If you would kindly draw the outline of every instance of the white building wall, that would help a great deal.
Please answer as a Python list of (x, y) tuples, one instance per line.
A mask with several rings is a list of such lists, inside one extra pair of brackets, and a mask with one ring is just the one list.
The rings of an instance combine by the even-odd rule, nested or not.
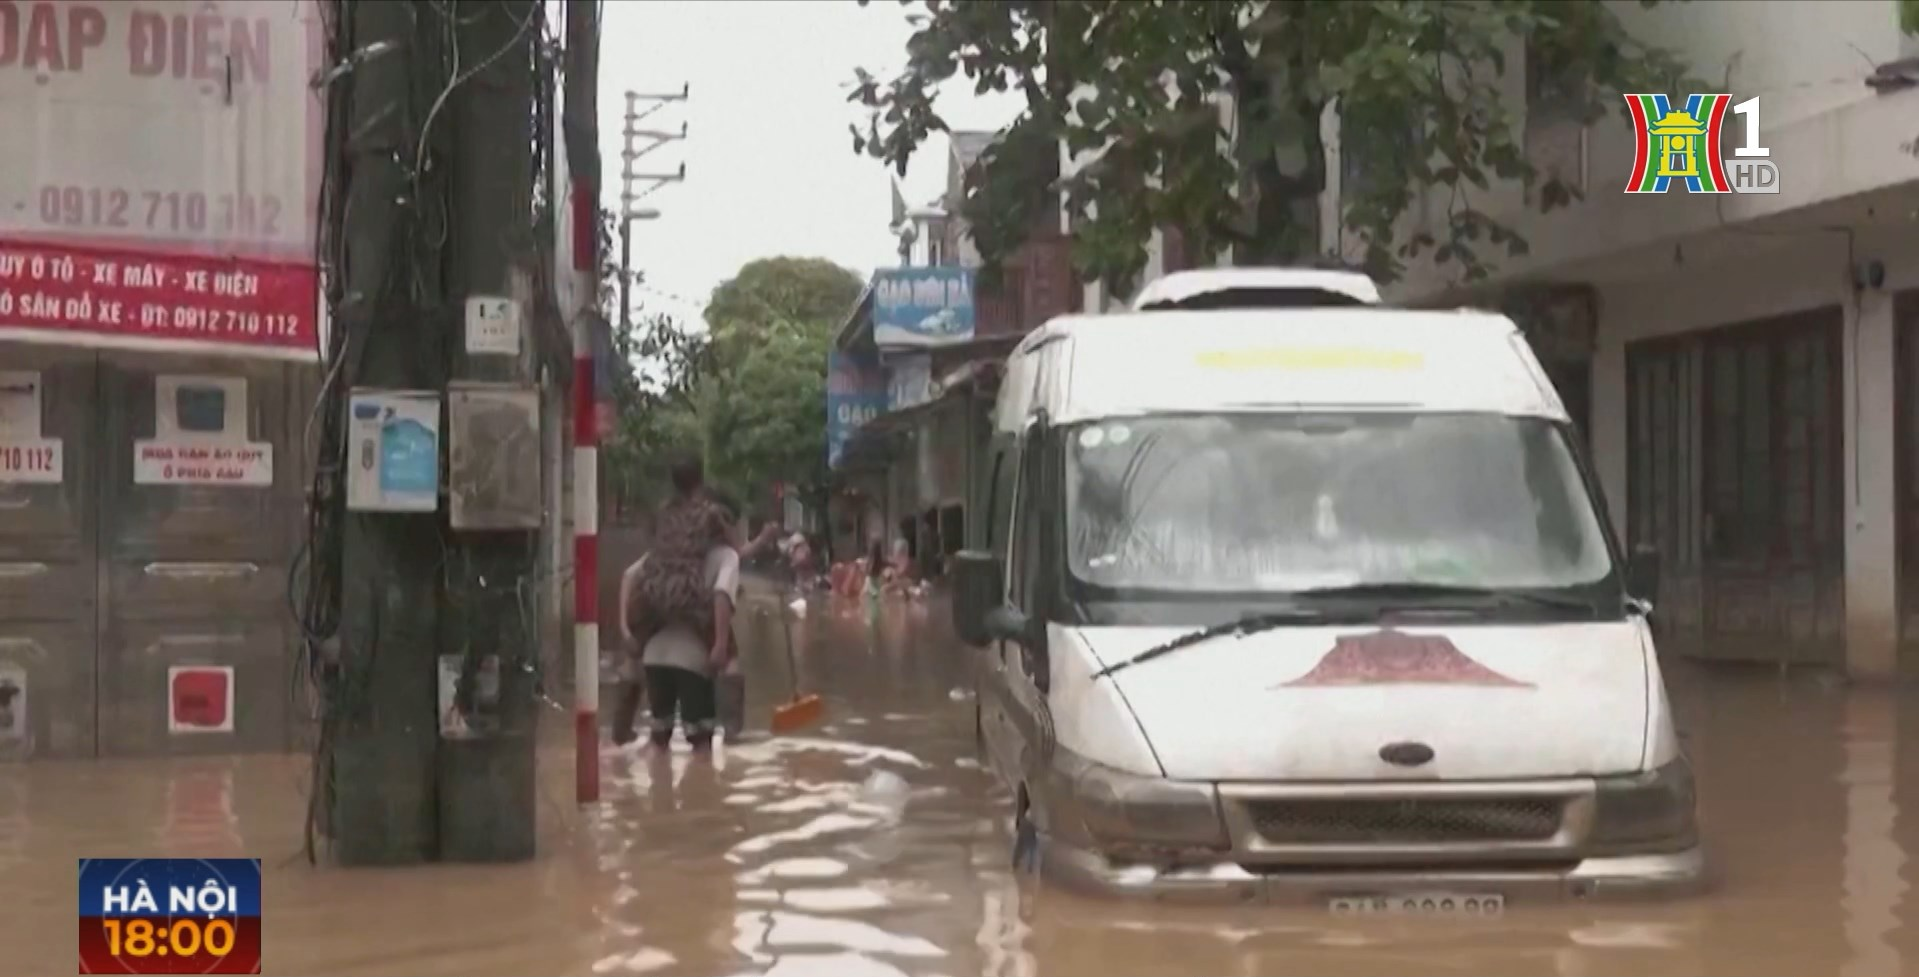
[[(1680, 52), (1707, 90), (1761, 100), (1760, 140), (1778, 166), (1782, 192), (1776, 195), (1624, 194), (1634, 146), (1629, 126), (1615, 114), (1586, 130), (1544, 123), (1529, 133), (1529, 149), (1572, 149), (1570, 172), (1584, 171), (1586, 200), (1545, 215), (1511, 185), (1472, 200), (1528, 237), (1531, 254), (1501, 261), (1494, 283), (1521, 279), (1586, 282), (1597, 288), (1599, 315), (1593, 370), (1591, 447), (1617, 527), (1623, 534), (1627, 520), (1626, 346), (1634, 341), (1826, 306), (1844, 309), (1843, 378), (1846, 539), (1846, 665), (1854, 676), (1888, 676), (1897, 671), (1897, 583), (1892, 295), (1919, 286), (1919, 89), (1880, 95), (1863, 83), (1876, 64), (1895, 60), (1914, 45), (1899, 33), (1893, 0), (1790, 1), (1767, 3), (1671, 4), (1649, 9), (1618, 3), (1622, 19), (1635, 34)], [(1454, 286), (1456, 272), (1426, 264), (1389, 292), (1399, 299), (1431, 299)], [(1854, 292), (1852, 261), (1884, 261), (1888, 276), (1883, 290)], [(1728, 138), (1742, 140), (1743, 126), (1735, 122)]]
[[(1630, 125), (1615, 111), (1583, 132), (1584, 200), (1550, 213), (1539, 212), (1513, 183), (1473, 194), (1470, 203), (1521, 232), (1532, 246), (1530, 255), (1500, 261), (1499, 277), (1536, 276), (1729, 224), (1777, 217), (1805, 207), (1914, 180), (1919, 174), (1912, 146), (1919, 137), (1919, 88), (1881, 96), (1864, 84), (1875, 65), (1896, 60), (1911, 41), (1899, 34), (1895, 0), (1782, 0), (1778, 2), (1670, 4), (1644, 10), (1635, 3), (1614, 4), (1632, 33), (1678, 52), (1709, 91), (1731, 93), (1739, 100), (1760, 97), (1760, 140), (1779, 169), (1781, 192), (1775, 195), (1626, 194), (1622, 191), (1632, 166), (1634, 143)], [(1566, 174), (1580, 171), (1580, 127), (1535, 119), (1527, 141), (1539, 163), (1550, 149)], [(1457, 281), (1456, 269), (1422, 263), (1394, 291), (1413, 299), (1443, 292)], [(1506, 76), (1515, 109), (1523, 109), (1523, 56)], [(1732, 119), (1729, 138), (1741, 140), (1744, 128)], [(1437, 190), (1434, 204), (1443, 214), (1445, 199)]]
[(1902, 48), (1895, 0), (1789, 0), (1763, 3), (1678, 3), (1646, 8), (1636, 3), (1614, 3), (1623, 23), (1634, 36), (1662, 42), (1683, 53), (1698, 78), (1714, 86), (1711, 91), (1735, 92), (1741, 99), (1764, 96), (1765, 126), (1784, 125), (1870, 97), (1862, 82), (1874, 65), (1898, 59)]

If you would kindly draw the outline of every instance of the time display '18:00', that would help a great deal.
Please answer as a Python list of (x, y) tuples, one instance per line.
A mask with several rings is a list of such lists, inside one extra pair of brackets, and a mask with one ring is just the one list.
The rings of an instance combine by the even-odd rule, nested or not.
[(101, 919), (109, 955), (119, 957), (179, 956), (190, 957), (203, 953), (223, 958), (233, 952), (237, 939), (236, 928), (230, 920), (217, 918), (205, 920), (183, 917), (169, 920), (127, 919)]

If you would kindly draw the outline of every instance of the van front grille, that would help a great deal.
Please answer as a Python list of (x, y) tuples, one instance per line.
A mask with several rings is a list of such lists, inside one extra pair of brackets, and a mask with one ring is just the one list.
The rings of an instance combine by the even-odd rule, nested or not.
[(1488, 798), (1295, 799), (1247, 801), (1245, 806), (1255, 828), (1267, 843), (1288, 845), (1333, 844), (1398, 844), (1545, 841), (1559, 831), (1564, 803), (1561, 798), (1528, 796)]

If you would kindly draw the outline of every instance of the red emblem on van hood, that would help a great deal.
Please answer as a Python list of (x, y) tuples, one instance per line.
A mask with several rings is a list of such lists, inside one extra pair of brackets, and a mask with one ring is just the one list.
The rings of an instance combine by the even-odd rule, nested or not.
[(1511, 679), (1468, 657), (1443, 635), (1413, 635), (1388, 628), (1372, 633), (1339, 637), (1331, 650), (1308, 673), (1276, 687), (1316, 687), (1403, 684), (1533, 688), (1534, 684)]

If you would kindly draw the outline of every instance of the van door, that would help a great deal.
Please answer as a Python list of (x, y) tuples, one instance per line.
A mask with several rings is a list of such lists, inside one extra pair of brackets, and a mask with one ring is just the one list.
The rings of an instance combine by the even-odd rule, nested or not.
[[(1015, 787), (1024, 782), (1045, 749), (1047, 714), (1042, 673), (1047, 666), (1043, 649), (1028, 648), (1016, 642), (999, 642), (995, 663), (999, 695), (1002, 747), (995, 758), (1007, 783)], [(1013, 533), (1009, 541), (1005, 601), (1029, 617), (1043, 612), (1036, 597), (1045, 579), (1041, 553), (1048, 505), (1039, 468), (1044, 455), (1028, 434), (1021, 438), (1014, 498)]]
[[(1004, 584), (1002, 599), (1011, 600), (1017, 571), (1017, 500), (1021, 452), (1018, 439), (1009, 437), (995, 444), (987, 502), (987, 547), (1000, 559)], [(1006, 700), (1009, 690), (1006, 683), (1008, 655), (1018, 653), (1007, 642), (996, 641), (980, 653), (977, 695), (981, 739), (994, 772), (1004, 779), (1009, 774), (1009, 759), (1017, 756), (1017, 735), (1007, 719)], [(1017, 780), (1007, 780), (1008, 787), (1017, 788)]]

